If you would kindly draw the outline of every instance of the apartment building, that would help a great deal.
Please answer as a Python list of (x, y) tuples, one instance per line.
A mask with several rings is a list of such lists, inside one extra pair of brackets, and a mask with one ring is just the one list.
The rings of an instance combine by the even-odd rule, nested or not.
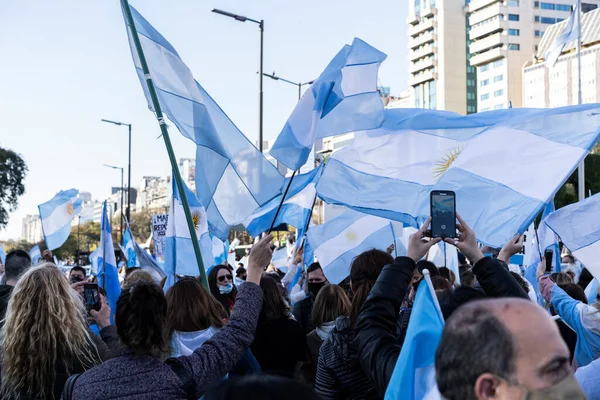
[[(564, 28), (566, 21), (548, 27), (540, 44), (536, 57), (526, 64), (523, 69), (523, 103), (525, 107), (543, 108), (552, 107), (558, 107), (578, 104), (578, 64), (575, 41), (566, 45), (561, 55), (552, 69), (547, 68), (544, 62), (544, 55)], [(600, 9), (596, 9), (588, 13), (583, 14), (581, 22), (582, 30), (581, 73), (583, 103), (596, 103), (600, 101)]]
[[(468, 71), (467, 58), (467, 36), (466, 23), (463, 0), (409, 0), (409, 14), (407, 18), (408, 27), (409, 69), (409, 86), (413, 89), (414, 107), (452, 111), (462, 114), (475, 112), (475, 91), (474, 70)], [(468, 82), (468, 72), (472, 82)]]
[[(538, 52), (538, 48), (546, 30), (551, 26), (568, 18), (576, 0), (559, 0), (552, 2), (525, 0), (472, 0), (465, 8), (468, 17), (470, 65), (477, 68), (477, 109), (481, 111), (508, 108), (511, 103), (515, 107), (523, 107), (523, 66), (531, 60)], [(600, 0), (586, 0), (582, 7), (584, 11), (596, 8)]]

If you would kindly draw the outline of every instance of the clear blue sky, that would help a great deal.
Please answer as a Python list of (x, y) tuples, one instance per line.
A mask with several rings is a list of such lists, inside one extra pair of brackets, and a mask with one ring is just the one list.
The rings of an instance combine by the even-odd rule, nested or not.
[[(37, 212), (37, 205), (49, 199), (59, 190), (73, 187), (91, 193), (95, 199), (103, 200), (120, 181), (119, 172), (102, 167), (104, 163), (127, 167), (126, 128), (100, 123), (101, 118), (133, 123), (133, 151), (132, 186), (138, 186), (143, 175), (168, 175), (170, 168), (157, 123), (149, 111), (132, 64), (119, 1), (27, 0), (0, 1), (0, 108), (2, 112), (0, 146), (12, 149), (21, 154), (29, 167), (25, 195), (21, 198), (18, 210), (11, 214), (8, 227), (0, 233), (0, 239), (20, 237), (23, 215)], [(258, 136), (258, 26), (249, 22), (243, 23), (209, 12), (214, 7), (265, 21), (265, 72), (273, 72), (292, 81), (307, 81), (315, 78), (342, 46), (359, 37), (389, 55), (380, 70), (380, 83), (398, 93), (407, 87), (406, 13), (408, 8), (403, 0), (297, 0), (293, 1), (267, 0), (191, 1), (131, 0), (132, 4), (172, 43), (199, 81), (244, 133), (254, 142)], [(278, 134), (296, 103), (297, 89), (293, 86), (267, 79), (264, 84), (265, 138), (270, 139)], [(194, 145), (172, 128), (171, 133), (177, 157), (195, 157)]]

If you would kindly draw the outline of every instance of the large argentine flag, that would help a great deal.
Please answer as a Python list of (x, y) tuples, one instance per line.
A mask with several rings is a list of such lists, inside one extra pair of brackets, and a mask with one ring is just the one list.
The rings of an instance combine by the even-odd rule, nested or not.
[(549, 68), (553, 68), (555, 65), (565, 46), (570, 42), (577, 40), (580, 32), (579, 20), (580, 22), (579, 13), (579, 9), (576, 5), (572, 13), (560, 34), (555, 40), (547, 51), (544, 56), (545, 60), (545, 65)]
[(107, 294), (107, 299), (111, 308), (111, 320), (116, 312), (116, 304), (120, 295), (121, 289), (118, 274), (115, 254), (112, 237), (110, 222), (107, 210), (107, 205), (105, 201), (103, 204), (101, 222), (101, 233), (99, 249), (97, 257), (98, 284), (106, 290)]
[(70, 233), (72, 220), (81, 210), (82, 206), (82, 202), (78, 197), (78, 190), (74, 189), (70, 189), (65, 191), (61, 191), (57, 194), (49, 201), (38, 206), (42, 228), (48, 250), (53, 250), (61, 246), (67, 239)]
[[(145, 20), (132, 6), (132, 13), (154, 85), (163, 111), (183, 135), (197, 144), (196, 159), (196, 187), (200, 200), (204, 204), (213, 233), (223, 240), (227, 239), (230, 226), (240, 223), (258, 208), (279, 194), (284, 179), (273, 164), (269, 162), (234, 124), (218, 105), (194, 78), (191, 72), (168, 41)], [(136, 51), (130, 30), (127, 29), (134, 63), (150, 108), (153, 109), (152, 102)]]
[(403, 222), (415, 227), (430, 214), (429, 196), (432, 189), (451, 190), (456, 191), (456, 207), (483, 243), (500, 248), (518, 232), (525, 231), (533, 219), (551, 199), (553, 195), (584, 158), (600, 136), (600, 105), (593, 104), (551, 109), (509, 109), (462, 116), (449, 112), (415, 109), (400, 109), (386, 110), (387, 119), (382, 129), (357, 133), (353, 145), (337, 151), (330, 159), (317, 186), (318, 195), (328, 203), (340, 204), (368, 213)]
[(29, 253), (31, 260), (32, 264), (37, 264), (41, 258), (42, 256), (40, 249), (38, 245), (34, 245), (30, 250)]
[(325, 275), (330, 282), (337, 284), (346, 278), (349, 274), (352, 261), (355, 257), (367, 250), (376, 249), (384, 251), (396, 241), (390, 221), (379, 217), (363, 214), (349, 209), (343, 214), (321, 225), (315, 226), (309, 229), (306, 234), (305, 259), (312, 260), (313, 255), (317, 257)]
[(443, 333), (444, 321), (436, 295), (428, 273), (426, 273), (418, 288), (410, 318), (405, 339), (392, 376), (385, 395), (385, 400), (415, 400), (440, 398), (437, 391), (435, 375), (435, 354)]
[(377, 89), (377, 79), (379, 67), (387, 56), (356, 37), (351, 45), (346, 45), (335, 57), (298, 103), (270, 151), (271, 155), (292, 170), (297, 170), (306, 163), (316, 139), (358, 130), (374, 129), (382, 125), (384, 118), (384, 108)]
[[(320, 163), (319, 167), (305, 174), (299, 175), (293, 178), (289, 191), (273, 226), (278, 226), (285, 223), (300, 229), (304, 228), (310, 216), (316, 195), (316, 184), (320, 178), (324, 163)], [(272, 224), (279, 205), (284, 194), (278, 196), (257, 210), (243, 222), (251, 236), (255, 237), (269, 229)], [(290, 178), (287, 178), (283, 188), (287, 187)]]
[[(198, 265), (189, 229), (177, 186), (173, 179), (173, 192), (167, 225), (165, 255), (165, 271), (168, 277), (172, 277), (176, 274), (186, 276), (199, 276)], [(208, 232), (208, 226), (205, 208), (192, 191), (184, 183), (184, 187), (196, 233), (196, 237), (200, 243), (205, 269), (208, 270), (212, 267), (214, 260), (212, 256), (212, 244)], [(167, 284), (165, 286), (165, 291), (168, 289)]]
[(563, 243), (572, 253), (592, 274), (596, 279), (600, 279), (600, 263), (597, 258), (600, 253), (600, 194), (595, 195), (577, 203), (569, 205), (558, 210), (548, 216), (544, 221), (547, 226), (558, 235)]

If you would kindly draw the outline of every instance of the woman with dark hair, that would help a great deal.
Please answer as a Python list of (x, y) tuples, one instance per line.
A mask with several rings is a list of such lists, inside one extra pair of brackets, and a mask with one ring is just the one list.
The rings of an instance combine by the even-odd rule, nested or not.
[(212, 268), (208, 276), (208, 282), (211, 293), (214, 297), (223, 307), (228, 315), (231, 313), (237, 296), (237, 289), (234, 284), (232, 271), (228, 265), (217, 265)]
[(303, 364), (302, 369), (305, 379), (309, 384), (314, 385), (315, 380), (317, 363), (320, 349), (323, 342), (334, 328), (336, 319), (341, 316), (350, 316), (351, 303), (343, 289), (340, 286), (331, 284), (322, 288), (316, 298), (311, 315), (312, 322), (316, 327), (307, 337), (308, 351), (309, 360)]
[(306, 337), (299, 323), (293, 319), (289, 306), (281, 294), (278, 283), (271, 276), (264, 274), (259, 282), (264, 298), (259, 318), (255, 339), (250, 348), (265, 374), (278, 375), (292, 378), (299, 363), (305, 360), (307, 348)]
[(354, 344), (356, 334), (355, 325), (362, 306), (366, 300), (371, 289), (385, 265), (393, 263), (392, 256), (383, 251), (373, 249), (362, 253), (354, 259), (351, 266), (350, 277), (353, 299), (349, 316), (342, 316), (336, 319), (335, 326), (328, 337), (321, 346), (317, 365), (315, 388), (316, 392), (324, 399), (343, 399), (347, 398), (366, 399), (379, 399), (377, 392), (360, 365), (357, 351)]
[(263, 296), (259, 284), (262, 271), (270, 261), (272, 254), (269, 246), (272, 236), (267, 234), (253, 249), (249, 262), (247, 283), (240, 290), (235, 307), (227, 324), (219, 331), (190, 355), (164, 360), (169, 351), (167, 328), (167, 302), (162, 290), (156, 283), (140, 282), (125, 289), (118, 300), (115, 321), (123, 349), (120, 356), (90, 370), (79, 376), (75, 382), (72, 398), (93, 400), (97, 399), (126, 398), (131, 400), (144, 399), (180, 399), (199, 398), (212, 385), (216, 383), (235, 366), (253, 341)]

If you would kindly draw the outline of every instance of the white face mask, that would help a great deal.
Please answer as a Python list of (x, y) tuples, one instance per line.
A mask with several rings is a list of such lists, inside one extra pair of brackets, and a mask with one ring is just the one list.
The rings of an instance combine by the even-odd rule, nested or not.
[(231, 283), (226, 284), (228, 285), (223, 286), (219, 286), (219, 292), (222, 294), (229, 294), (233, 289), (233, 284)]

